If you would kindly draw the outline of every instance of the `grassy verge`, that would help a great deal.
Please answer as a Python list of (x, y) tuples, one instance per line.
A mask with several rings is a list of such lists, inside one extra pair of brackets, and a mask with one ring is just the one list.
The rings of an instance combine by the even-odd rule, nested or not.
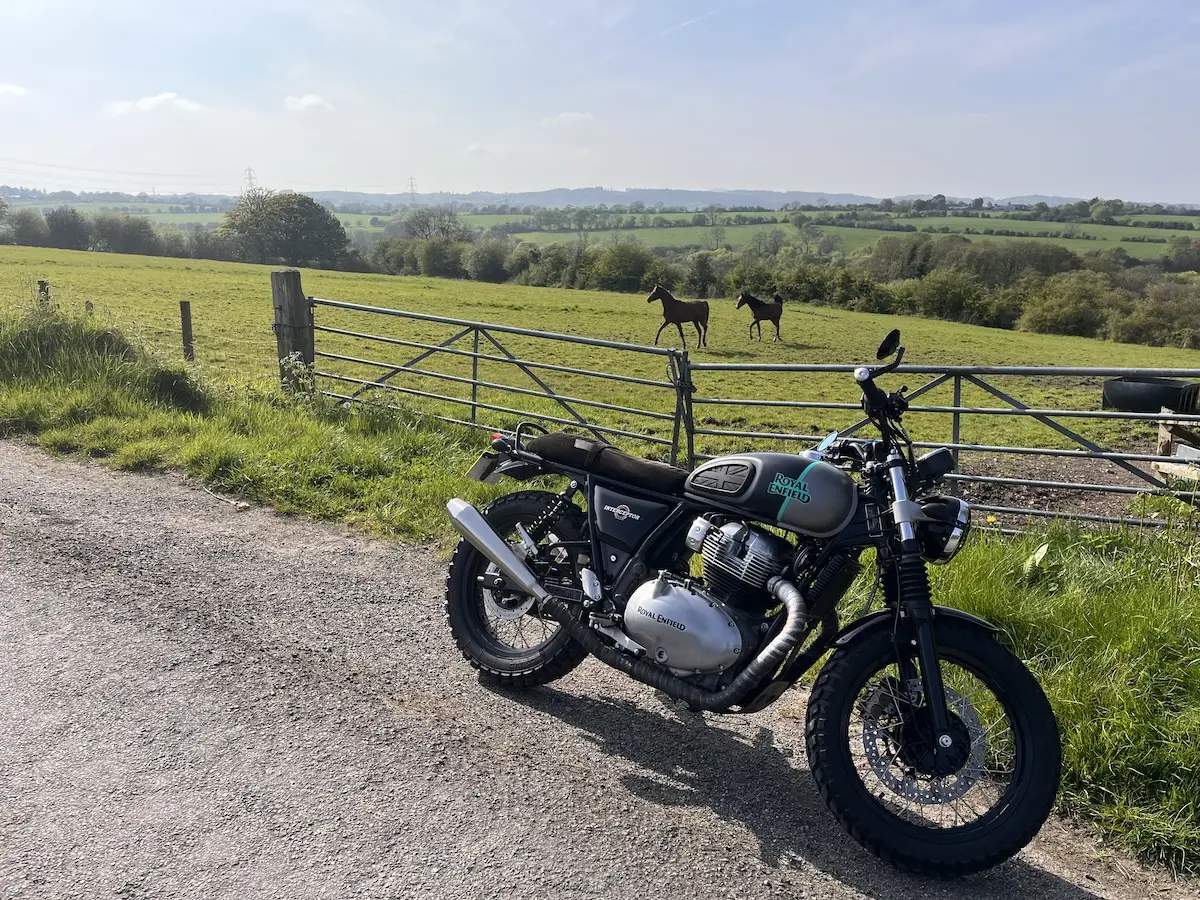
[(422, 542), (446, 536), (444, 502), (452, 494), (485, 499), (490, 489), (460, 478), (483, 446), (479, 433), (435, 427), (419, 417), (361, 408), (350, 414), (332, 403), (284, 398), (268, 384), (236, 387), (197, 378), (178, 365), (166, 364), (130, 344), (118, 331), (81, 319), (36, 310), (0, 313), (0, 436), (22, 436), (50, 450), (99, 458), (120, 469), (179, 468), (215, 487), (289, 511), (303, 512), (320, 519), (345, 521), (374, 532)]
[[(1053, 531), (1017, 539), (978, 535), (951, 566), (935, 571), (938, 600), (995, 620), (1042, 681), (1059, 717), (1065, 748), (1063, 809), (1091, 820), (1112, 841), (1179, 871), (1200, 871), (1200, 546), (1192, 531), (1172, 533)], [(483, 501), (496, 491), (460, 478), (481, 447), (479, 434), (434, 426), (418, 417), (371, 409), (349, 413), (329, 404), (281, 397), (270, 385), (233, 388), (159, 361), (102, 324), (41, 311), (0, 312), (0, 436), (21, 436), (53, 451), (89, 455), (123, 470), (175, 467), (248, 499), (414, 541), (440, 541), (449, 536), (443, 503), (452, 493)]]
[(1190, 529), (1149, 535), (1128, 531), (1060, 530), (1014, 539), (977, 535), (954, 563), (934, 573), (937, 602), (969, 610), (1001, 625), (1017, 654), (1030, 665), (1047, 692), (1058, 718), (1064, 749), (1063, 787), (1059, 800), (1065, 811), (1090, 818), (1107, 838), (1147, 859), (1180, 871), (1200, 872), (1200, 544)]

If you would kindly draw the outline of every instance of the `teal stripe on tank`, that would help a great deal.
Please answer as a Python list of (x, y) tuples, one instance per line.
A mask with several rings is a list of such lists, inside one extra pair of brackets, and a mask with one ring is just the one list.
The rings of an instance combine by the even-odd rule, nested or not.
[[(776, 521), (782, 521), (785, 509), (792, 498), (786, 496), (776, 516)], [(805, 475), (815, 466), (822, 460), (814, 460), (801, 472), (798, 481), (803, 482)]]
[(798, 480), (803, 481), (805, 476), (809, 470), (811, 470), (813, 467), (821, 462), (821, 460), (815, 460), (809, 464), (801, 473)]

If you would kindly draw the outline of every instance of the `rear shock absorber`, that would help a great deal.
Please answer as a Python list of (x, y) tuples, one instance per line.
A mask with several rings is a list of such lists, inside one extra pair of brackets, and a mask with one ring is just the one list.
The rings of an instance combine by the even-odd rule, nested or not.
[(553, 526), (569, 508), (572, 499), (579, 488), (578, 482), (572, 481), (567, 490), (559, 494), (527, 528), (527, 533), (536, 544), (547, 536)]

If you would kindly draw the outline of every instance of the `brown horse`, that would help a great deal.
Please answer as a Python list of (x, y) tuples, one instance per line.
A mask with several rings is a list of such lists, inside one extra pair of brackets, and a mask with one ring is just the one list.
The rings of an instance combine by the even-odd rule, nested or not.
[(681, 323), (691, 322), (695, 325), (700, 346), (707, 346), (706, 336), (708, 328), (709, 310), (709, 303), (703, 300), (689, 301), (678, 300), (663, 284), (656, 284), (648, 298), (648, 304), (660, 299), (663, 305), (664, 323), (659, 329), (654, 342), (656, 346), (663, 329), (672, 324), (676, 325), (683, 345), (686, 350), (686, 341)]
[(744, 305), (749, 306), (753, 316), (750, 326), (750, 339), (753, 340), (755, 324), (758, 326), (758, 338), (762, 341), (761, 324), (763, 320), (769, 321), (775, 325), (775, 336), (773, 341), (781, 341), (780, 328), (780, 319), (783, 308), (783, 297), (777, 293), (773, 296), (774, 302), (770, 303), (763, 302), (748, 292), (743, 291), (739, 296), (736, 308), (740, 308)]

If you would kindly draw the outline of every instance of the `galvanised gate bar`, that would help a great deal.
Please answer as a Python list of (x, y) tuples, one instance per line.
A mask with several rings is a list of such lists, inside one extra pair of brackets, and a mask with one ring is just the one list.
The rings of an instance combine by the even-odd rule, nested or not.
[[(510, 430), (522, 419), (585, 432), (690, 468), (736, 438), (744, 446), (805, 447), (825, 435), (717, 426), (703, 420), (722, 408), (812, 410), (845, 414), (838, 430), (852, 436), (868, 426), (858, 402), (815, 399), (768, 399), (715, 396), (705, 386), (715, 376), (783, 373), (844, 374), (850, 385), (855, 364), (772, 364), (695, 362), (683, 351), (317, 298), (307, 298), (311, 332), (322, 336), (313, 350), (314, 373), (321, 393), (348, 404), (407, 400), (403, 407), (458, 425), (496, 431)], [(903, 365), (895, 374), (916, 376), (923, 381), (908, 393), (911, 413), (939, 417), (949, 425), (946, 441), (914, 440), (914, 448), (949, 447), (964, 465), (981, 456), (1103, 461), (1122, 471), (1124, 483), (959, 473), (951, 476), (954, 484), (1037, 488), (1057, 494), (1167, 495), (1195, 505), (1196, 491), (1173, 488), (1150, 465), (1178, 461), (1177, 457), (1113, 448), (1083, 433), (1079, 422), (1123, 422), (1144, 428), (1166, 421), (1185, 426), (1200, 424), (1200, 415), (1031, 406), (1020, 399), (1016, 390), (995, 383), (1018, 378), (1026, 385), (1101, 378), (1148, 376), (1200, 380), (1200, 369), (1133, 369), (1100, 367)], [(1037, 423), (1051, 441), (1012, 445), (963, 440), (964, 418), (1017, 417)], [(1010, 522), (1027, 517), (1056, 518), (1108, 524), (1167, 525), (1166, 520), (1055, 509), (1052, 501), (1042, 508), (977, 502), (974, 507)], [(607, 368), (578, 366), (561, 361), (563, 348), (588, 361), (603, 352), (612, 361)], [(483, 364), (525, 376), (527, 387), (479, 374)], [(951, 392), (949, 406), (914, 402), (940, 388)], [(963, 403), (964, 387), (993, 401), (986, 406)], [(441, 340), (420, 337), (436, 327), (452, 332)], [(435, 366), (448, 358), (461, 363), (457, 372)], [(324, 310), (339, 313), (339, 325), (324, 324)], [(630, 373), (658, 368), (661, 378)], [(630, 399), (628, 403), (611, 402), (614, 392)], [(371, 328), (389, 322), (387, 335)], [(363, 324), (343, 325), (350, 317)], [(520, 339), (519, 354), (510, 346)]]

